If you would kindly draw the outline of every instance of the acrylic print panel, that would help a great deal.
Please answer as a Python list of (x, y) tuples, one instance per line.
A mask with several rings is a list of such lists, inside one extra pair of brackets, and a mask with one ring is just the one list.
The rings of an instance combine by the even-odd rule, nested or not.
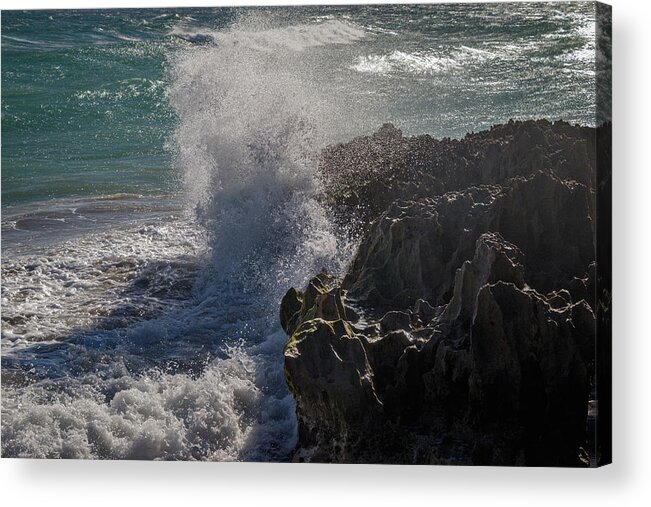
[(214, 460), (487, 465), (596, 466), (610, 462), (610, 7), (590, 2), (162, 9), (4, 11), (2, 17), (2, 457), (35, 458)]

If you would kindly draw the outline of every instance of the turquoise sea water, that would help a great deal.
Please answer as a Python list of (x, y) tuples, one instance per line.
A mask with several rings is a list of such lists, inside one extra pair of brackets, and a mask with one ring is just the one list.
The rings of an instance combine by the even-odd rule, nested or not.
[(278, 323), (278, 302), (289, 286), (301, 287), (321, 267), (342, 274), (356, 245), (330, 221), (319, 200), (318, 153), (326, 145), (372, 132), (391, 121), (405, 133), (456, 137), (516, 118), (546, 118), (595, 125), (595, 11), (592, 3), (494, 4), (224, 9), (147, 9), (91, 11), (4, 11), (2, 15), (2, 456), (225, 460), (285, 460), (296, 439), (295, 405), (284, 384), (282, 348), (286, 338)]
[(166, 55), (179, 43), (165, 33), (190, 14), (155, 11), (110, 11), (75, 11), (4, 12), (2, 19), (2, 123), (3, 143), (2, 158), (3, 206), (57, 197), (111, 194), (123, 192), (150, 193), (172, 188), (174, 179), (170, 174), (170, 156), (164, 145), (173, 125), (173, 115), (165, 100), (165, 78)]

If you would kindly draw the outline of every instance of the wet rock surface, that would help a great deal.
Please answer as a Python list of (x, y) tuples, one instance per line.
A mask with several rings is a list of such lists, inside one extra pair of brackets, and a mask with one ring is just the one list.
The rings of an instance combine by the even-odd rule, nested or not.
[(334, 210), (356, 216), (363, 232), (357, 253), (343, 279), (319, 273), (304, 289), (291, 288), (281, 302), (281, 323), (290, 338), (285, 349), (285, 376), (296, 403), (300, 434), (293, 459), (300, 461), (580, 466), (581, 447), (585, 447), (588, 404), (594, 381), (595, 309), (594, 155), (595, 129), (541, 121), (511, 123), (459, 140), (433, 140), (427, 136), (407, 138), (388, 124), (372, 136), (328, 149), (324, 172)]

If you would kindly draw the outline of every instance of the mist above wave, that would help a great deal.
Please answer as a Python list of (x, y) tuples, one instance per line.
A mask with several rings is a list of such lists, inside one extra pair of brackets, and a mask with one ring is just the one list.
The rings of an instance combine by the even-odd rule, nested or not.
[(242, 28), (225, 32), (208, 29), (204, 27), (176, 26), (168, 34), (198, 44), (212, 43), (222, 45), (230, 49), (237, 46), (244, 46), (252, 50), (264, 52), (270, 52), (278, 50), (287, 50), (300, 51), (309, 48), (332, 44), (348, 44), (364, 38), (366, 34), (363, 29), (350, 23), (334, 19), (315, 24), (306, 24), (292, 25), (279, 28), (272, 27), (264, 28), (266, 21), (257, 16), (254, 27), (252, 22), (248, 21), (250, 28)]

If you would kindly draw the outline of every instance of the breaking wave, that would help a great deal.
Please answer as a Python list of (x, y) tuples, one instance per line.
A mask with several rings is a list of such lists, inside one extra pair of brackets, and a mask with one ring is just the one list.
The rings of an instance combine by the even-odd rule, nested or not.
[[(122, 459), (281, 460), (288, 457), (296, 438), (295, 404), (284, 383), (282, 347), (287, 339), (278, 323), (279, 300), (289, 286), (302, 286), (315, 271), (342, 272), (354, 248), (344, 232), (336, 228), (319, 202), (320, 183), (316, 171), (317, 155), (324, 145), (347, 134), (340, 102), (319, 88), (318, 83), (293, 56), (304, 49), (361, 37), (357, 30), (339, 22), (271, 29), (248, 19), (232, 27), (221, 40), (248, 40), (250, 44), (192, 45), (171, 56), (168, 98), (179, 119), (174, 135), (175, 162), (183, 176), (189, 216), (152, 217), (140, 224), (101, 231), (65, 241), (49, 250), (18, 256), (3, 263), (3, 339), (12, 349), (3, 355), (3, 456)], [(283, 41), (269, 50), (274, 40)]]

